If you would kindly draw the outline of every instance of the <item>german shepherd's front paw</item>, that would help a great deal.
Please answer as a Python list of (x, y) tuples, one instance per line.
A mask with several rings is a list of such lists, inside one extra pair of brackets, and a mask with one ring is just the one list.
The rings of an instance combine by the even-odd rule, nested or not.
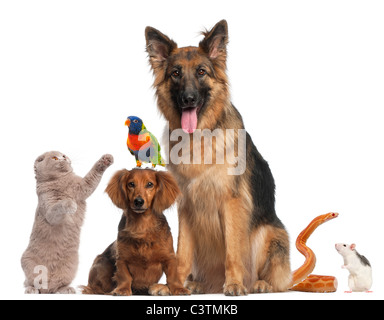
[(247, 289), (241, 284), (230, 284), (224, 286), (224, 294), (227, 296), (240, 296), (247, 295), (248, 293)]
[(189, 289), (182, 287), (178, 288), (172, 289), (172, 295), (182, 296), (183, 295), (191, 295), (191, 291)]
[(260, 281), (256, 281), (256, 282), (254, 285), (251, 293), (269, 293), (273, 292), (273, 287), (265, 281), (263, 280), (258, 280)]

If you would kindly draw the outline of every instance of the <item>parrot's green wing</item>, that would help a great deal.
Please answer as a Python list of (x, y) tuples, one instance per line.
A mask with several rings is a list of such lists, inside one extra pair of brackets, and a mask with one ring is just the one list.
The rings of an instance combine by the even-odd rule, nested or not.
[(163, 158), (161, 156), (161, 147), (157, 139), (152, 133), (148, 131), (149, 135), (150, 135), (151, 141), (153, 147), (154, 153), (152, 157), (151, 155), (151, 162), (154, 166), (157, 165), (165, 166), (165, 162)]

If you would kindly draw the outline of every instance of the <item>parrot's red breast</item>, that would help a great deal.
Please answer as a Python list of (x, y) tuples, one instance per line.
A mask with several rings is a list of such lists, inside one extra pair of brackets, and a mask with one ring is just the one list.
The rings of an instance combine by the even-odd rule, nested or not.
[(139, 151), (141, 148), (143, 146), (151, 139), (149, 134), (147, 131), (146, 133), (137, 135), (133, 134), (128, 134), (127, 144), (128, 148), (134, 151)]

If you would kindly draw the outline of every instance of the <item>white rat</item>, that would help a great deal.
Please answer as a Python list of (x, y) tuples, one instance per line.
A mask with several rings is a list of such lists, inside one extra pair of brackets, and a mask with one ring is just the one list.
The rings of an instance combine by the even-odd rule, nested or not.
[(354, 243), (350, 245), (338, 243), (335, 246), (339, 254), (343, 256), (344, 262), (343, 268), (347, 269), (350, 273), (348, 280), (349, 287), (352, 292), (356, 292), (369, 291), (372, 285), (372, 269), (370, 264), (366, 257), (362, 256), (355, 250), (356, 246)]

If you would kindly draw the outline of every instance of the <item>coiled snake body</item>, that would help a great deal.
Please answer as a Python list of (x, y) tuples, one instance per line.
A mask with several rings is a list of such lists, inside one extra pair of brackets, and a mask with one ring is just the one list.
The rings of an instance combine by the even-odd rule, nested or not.
[(302, 266), (293, 272), (293, 278), (291, 290), (295, 291), (314, 292), (322, 293), (327, 292), (335, 292), (337, 289), (337, 279), (332, 276), (327, 276), (315, 275), (309, 274), (314, 270), (316, 262), (316, 257), (313, 251), (306, 245), (306, 241), (318, 226), (339, 216), (338, 213), (331, 212), (317, 217), (301, 232), (296, 241), (296, 246), (299, 252), (305, 256), (306, 260)]

